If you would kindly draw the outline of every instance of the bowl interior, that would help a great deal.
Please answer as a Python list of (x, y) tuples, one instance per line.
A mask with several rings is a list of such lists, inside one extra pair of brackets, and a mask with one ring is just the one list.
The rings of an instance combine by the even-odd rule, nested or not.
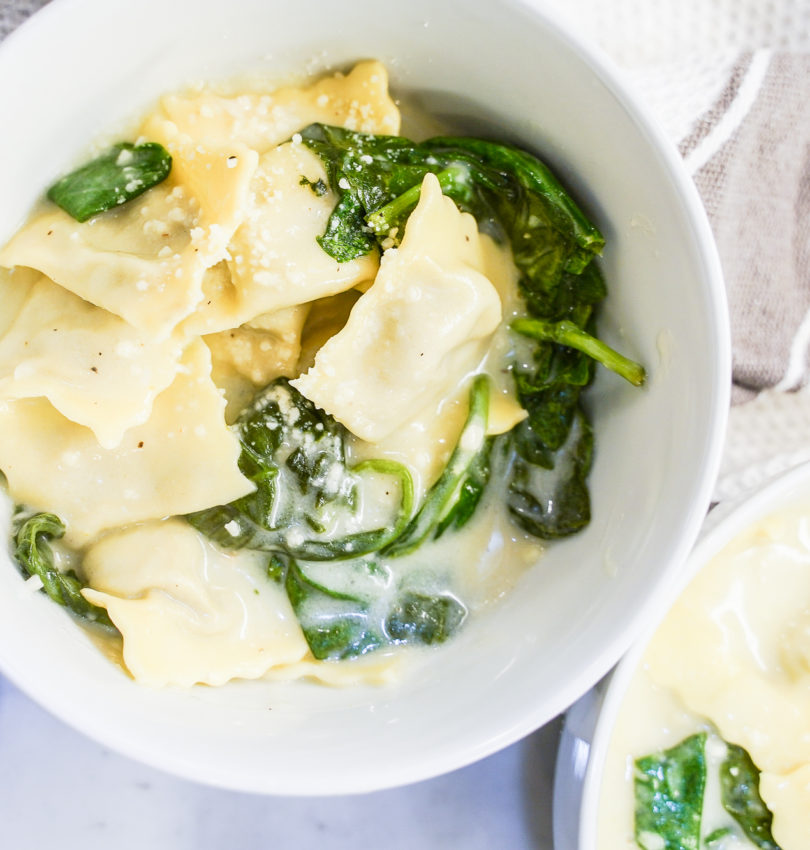
[(647, 365), (650, 385), (638, 392), (611, 375), (601, 374), (590, 396), (598, 446), (591, 481), (594, 517), (587, 532), (550, 548), (543, 561), (525, 574), (521, 586), (395, 687), (333, 690), (305, 683), (245, 682), (218, 689), (154, 692), (134, 686), (48, 599), (22, 592), (20, 576), (10, 565), (0, 570), (0, 668), (43, 705), (78, 728), (129, 755), (195, 779), (244, 790), (294, 794), (320, 794), (371, 790), (420, 779), (466, 764), (514, 741), (558, 714), (613, 665), (660, 603), (699, 531), (716, 474), (728, 400), (729, 342), (722, 281), (703, 212), (676, 156), (605, 65), (538, 10), (517, 2), (483, 3), (413, 1), (398, 9), (395, 25), (375, 2), (284, 4), (262, 0), (177, 0), (170, 4), (153, 0), (56, 0), (4, 43), (0, 57), (0, 113), (7, 116), (0, 139), (0, 241), (13, 233), (47, 184), (100, 133), (125, 125), (163, 93), (202, 80), (221, 80), (250, 72), (278, 82), (374, 56), (388, 65), (394, 92), (451, 125), (518, 142), (542, 154), (602, 227), (608, 240), (603, 262), (611, 294), (601, 317), (601, 335)]

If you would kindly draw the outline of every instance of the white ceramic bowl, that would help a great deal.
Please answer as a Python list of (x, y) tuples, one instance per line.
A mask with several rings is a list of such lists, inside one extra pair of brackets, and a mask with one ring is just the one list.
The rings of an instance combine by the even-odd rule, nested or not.
[[(610, 743), (628, 689), (652, 635), (666, 612), (650, 626), (609, 676), (575, 703), (567, 713), (558, 753), (554, 793), (554, 850), (596, 850), (598, 811)], [(725, 547), (741, 534), (766, 517), (781, 510), (806, 504), (810, 499), (810, 464), (805, 463), (773, 479), (751, 495), (737, 502), (721, 505), (712, 512), (677, 584), (679, 591)]]
[(415, 676), (393, 688), (333, 690), (305, 683), (239, 683), (216, 689), (152, 691), (138, 687), (104, 658), (61, 610), (40, 595), (21, 595), (19, 573), (9, 564), (0, 569), (0, 669), (54, 714), (112, 748), (185, 777), (236, 789), (283, 794), (323, 794), (366, 791), (423, 779), (474, 761), (524, 736), (562, 711), (611, 668), (666, 598), (671, 578), (688, 555), (706, 511), (718, 463), (728, 403), (730, 356), (723, 283), (704, 212), (675, 152), (601, 59), (542, 11), (517, 1), (413, 0), (392, 12), (375, 1), (283, 3), (272, 0), (54, 0), (0, 48), (0, 186), (0, 241), (10, 236), (49, 182), (99, 133), (144, 110), (157, 95), (197, 80), (216, 80), (255, 70), (276, 79), (376, 56), (388, 65), (395, 91), (458, 128), (518, 141), (544, 155), (602, 226), (608, 240), (604, 266), (611, 291), (601, 319), (601, 335), (648, 365), (651, 382), (640, 392), (603, 373), (589, 398), (597, 426), (597, 453), (591, 480), (595, 514), (588, 531), (553, 548), (507, 599), (470, 625)]

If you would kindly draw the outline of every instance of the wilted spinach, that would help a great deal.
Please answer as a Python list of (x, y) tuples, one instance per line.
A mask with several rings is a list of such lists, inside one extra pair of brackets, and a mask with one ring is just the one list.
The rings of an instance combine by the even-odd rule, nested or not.
[(418, 200), (421, 181), (428, 172), (439, 175), (443, 191), (463, 209), (473, 214), (485, 230), (512, 243), (517, 265), (527, 276), (551, 280), (567, 270), (578, 274), (603, 247), (605, 238), (580, 210), (547, 167), (535, 157), (512, 146), (470, 138), (438, 137), (417, 144), (401, 136), (372, 135), (315, 123), (301, 131), (302, 142), (319, 155), (324, 164), (331, 188), (341, 195), (327, 227), (327, 233), (357, 231), (357, 239), (346, 242), (340, 258), (322, 244), (329, 254), (342, 261), (365, 254), (374, 244), (374, 234), (384, 239), (394, 227), (401, 229)]
[[(284, 584), (287, 594), (313, 656), (320, 660), (340, 660), (364, 654), (383, 645), (384, 638), (369, 614), (370, 601), (360, 595), (339, 592), (309, 578), (298, 563), (293, 560), (288, 565)], [(367, 565), (344, 562), (340, 569), (365, 569)]]
[(477, 375), (471, 384), (468, 415), (452, 454), (440, 477), (429, 490), (419, 510), (401, 534), (382, 551), (387, 555), (400, 556), (412, 551), (431, 535), (439, 536), (450, 526), (460, 528), (470, 519), (487, 483), (489, 471), (488, 458), (492, 443), (486, 436), (489, 406), (489, 381), (485, 375)]
[(48, 190), (47, 197), (78, 221), (83, 222), (98, 214), (130, 201), (167, 178), (171, 170), (172, 157), (163, 146), (154, 142), (146, 142), (141, 144), (121, 143), (112, 147), (103, 154), (63, 177)]
[(73, 570), (61, 571), (56, 567), (52, 543), (65, 535), (65, 525), (55, 514), (42, 512), (30, 515), (19, 510), (14, 520), (14, 556), (26, 576), (37, 576), (42, 582), (42, 590), (54, 601), (70, 610), (79, 617), (110, 629), (115, 629), (105, 609), (88, 602), (81, 593), (84, 584)]
[(703, 798), (706, 781), (706, 762), (705, 755), (706, 733), (698, 733), (685, 739), (670, 749), (637, 759), (635, 763), (635, 840), (642, 850), (699, 850), (700, 844)]
[(515, 451), (508, 461), (511, 465), (507, 508), (514, 522), (531, 534), (542, 539), (548, 539), (570, 535), (584, 528), (590, 520), (590, 501), (587, 483), (593, 449), (593, 436), (591, 426), (579, 408), (575, 408), (572, 415), (572, 423), (563, 445), (555, 451), (549, 451), (541, 441), (534, 438), (531, 416), (518, 425), (505, 443)]
[[(362, 655), (385, 646), (430, 645), (445, 641), (466, 618), (466, 608), (451, 594), (431, 594), (405, 587), (393, 590), (389, 587), (391, 580), (389, 572), (375, 561), (359, 559), (334, 566), (341, 571), (337, 581), (352, 587), (351, 592), (330, 587), (326, 582), (313, 579), (306, 565), (292, 560), (287, 567), (284, 585), (313, 656), (320, 660), (341, 660)], [(353, 579), (347, 583), (347, 574)]]
[(711, 847), (739, 829), (759, 850), (780, 850), (771, 833), (773, 816), (759, 794), (759, 772), (746, 750), (738, 745), (726, 744), (725, 756), (719, 766), (720, 799), (726, 812), (733, 819), (715, 829), (701, 841), (705, 788), (710, 780), (706, 756), (706, 746), (709, 733), (701, 732), (687, 738), (668, 750), (643, 757), (635, 761), (635, 841), (642, 850), (698, 850), (702, 846)]
[[(225, 548), (244, 548), (283, 553), (292, 557), (312, 561), (348, 558), (376, 551), (397, 537), (410, 519), (413, 507), (413, 484), (409, 471), (399, 463), (383, 459), (366, 461), (351, 468), (347, 465), (345, 444), (346, 434), (344, 427), (307, 399), (284, 378), (279, 378), (262, 391), (234, 423), (242, 446), (238, 465), (243, 474), (256, 485), (255, 491), (230, 503), (192, 513), (186, 517), (192, 525)], [(368, 471), (392, 476), (399, 482), (401, 496), (399, 510), (389, 526), (342, 535), (329, 534), (326, 525), (334, 518), (325, 508), (337, 508), (330, 513), (353, 514), (359, 477)]]
[(729, 744), (726, 757), (720, 768), (721, 798), (724, 808), (733, 816), (749, 839), (761, 850), (781, 850), (774, 840), (771, 831), (773, 816), (760, 796), (759, 787), (760, 772), (745, 749), (737, 745)]
[(641, 386), (645, 379), (645, 371), (639, 364), (625, 357), (568, 319), (555, 322), (528, 318), (521, 318), (512, 322), (510, 326), (512, 330), (540, 342), (548, 342), (578, 351), (603, 364), (636, 386)]
[[(509, 470), (508, 509), (525, 530), (545, 538), (574, 533), (590, 520), (586, 480), (591, 463), (593, 439), (580, 404), (580, 393), (593, 379), (595, 360), (639, 386), (645, 379), (644, 368), (607, 347), (594, 334), (593, 309), (606, 294), (603, 278), (592, 260), (603, 248), (605, 240), (544, 163), (516, 147), (478, 139), (438, 137), (417, 144), (400, 136), (377, 136), (315, 123), (301, 131), (301, 140), (321, 158), (338, 201), (319, 242), (325, 251), (342, 263), (364, 254), (389, 240), (401, 237), (408, 217), (419, 199), (421, 182), (427, 172), (437, 174), (443, 192), (476, 218), (481, 230), (509, 244), (520, 275), (519, 286), (526, 305), (526, 317), (511, 324), (514, 331), (533, 340), (529, 367), (513, 366), (518, 398), (530, 415), (526, 423), (498, 442), (519, 457)], [(556, 475), (554, 498), (534, 486), (548, 476), (534, 475), (530, 467), (553, 468), (562, 457), (566, 461)], [(481, 460), (477, 479), (469, 477), (465, 487), (467, 512), (476, 505), (486, 483)], [(581, 422), (576, 439), (570, 435), (575, 422)], [(454, 520), (448, 518), (439, 526), (442, 531)]]
[(390, 610), (385, 621), (385, 631), (391, 642), (398, 645), (405, 644), (432, 644), (444, 642), (463, 622), (467, 614), (466, 608), (453, 596), (447, 594), (432, 596), (413, 591), (406, 591), (400, 595)]

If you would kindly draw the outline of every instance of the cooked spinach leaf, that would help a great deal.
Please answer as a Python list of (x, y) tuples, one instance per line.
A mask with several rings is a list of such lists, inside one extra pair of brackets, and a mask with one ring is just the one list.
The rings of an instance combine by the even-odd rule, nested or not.
[(506, 450), (513, 449), (515, 454), (511, 459), (511, 473), (507, 495), (507, 508), (514, 522), (529, 533), (542, 539), (550, 539), (570, 535), (584, 528), (590, 520), (590, 500), (587, 485), (587, 478), (591, 465), (593, 450), (592, 428), (580, 410), (575, 408), (572, 414), (572, 426), (566, 436), (566, 442), (554, 452), (544, 450), (542, 442), (533, 438), (531, 417), (521, 423), (506, 439)]
[(687, 738), (670, 749), (643, 757), (635, 761), (635, 839), (641, 850), (699, 850), (704, 790), (706, 782), (706, 760), (705, 755), (706, 733), (698, 733)]
[[(301, 131), (302, 141), (320, 156), (326, 168), (331, 188), (340, 193), (340, 200), (331, 218), (343, 221), (342, 230), (371, 228), (376, 235), (387, 236), (393, 228), (401, 228), (419, 196), (419, 185), (426, 173), (441, 174), (442, 189), (463, 209), (473, 214), (484, 229), (512, 242), (517, 264), (523, 273), (556, 278), (565, 270), (579, 273), (604, 246), (604, 239), (545, 165), (535, 157), (515, 147), (477, 139), (438, 137), (417, 144), (403, 137), (365, 134), (322, 124), (313, 124)], [(354, 257), (366, 253), (357, 239)], [(354, 200), (350, 207), (343, 203), (347, 196)], [(358, 207), (364, 214), (359, 224)], [(327, 231), (338, 226), (330, 222)]]
[(319, 245), (331, 256), (341, 263), (348, 262), (371, 251), (376, 244), (376, 240), (365, 226), (364, 210), (357, 198), (347, 192), (342, 196), (328, 222), (324, 234), (316, 238)]
[(130, 201), (164, 180), (171, 173), (172, 157), (163, 146), (153, 141), (140, 144), (120, 143), (78, 169), (61, 178), (47, 191), (47, 197), (78, 221), (83, 222), (98, 214)]
[(759, 787), (760, 772), (745, 749), (737, 745), (728, 744), (727, 755), (720, 768), (721, 797), (723, 806), (738, 823), (749, 839), (761, 850), (781, 850), (773, 838), (771, 831), (773, 816), (760, 796)]
[[(283, 553), (296, 558), (312, 561), (354, 557), (378, 550), (399, 535), (409, 520), (413, 509), (413, 483), (408, 469), (394, 461), (373, 459), (349, 468), (346, 461), (345, 428), (299, 393), (286, 378), (279, 378), (262, 391), (235, 423), (241, 446), (239, 468), (256, 486), (255, 491), (231, 503), (196, 512), (187, 516), (189, 522), (224, 548), (244, 548)], [(369, 472), (392, 476), (397, 480), (400, 490), (400, 505), (389, 526), (340, 535), (329, 533), (327, 525), (354, 513), (357, 487), (361, 476)]]
[(466, 617), (466, 608), (452, 595), (429, 596), (414, 592), (404, 592), (396, 602), (385, 620), (385, 632), (394, 644), (434, 644), (443, 642), (459, 627)]
[(516, 332), (541, 342), (550, 342), (575, 349), (587, 355), (624, 378), (635, 386), (641, 386), (645, 379), (645, 371), (641, 365), (625, 357), (569, 320), (553, 322), (529, 318), (519, 318), (512, 322), (510, 328)]
[[(294, 611), (301, 625), (304, 636), (314, 657), (319, 660), (339, 660), (359, 656), (382, 646), (385, 640), (369, 615), (370, 602), (361, 596), (336, 591), (314, 581), (306, 575), (299, 564), (293, 560), (289, 564), (286, 575), (285, 588)], [(356, 564), (343, 562), (338, 569), (363, 569)]]
[[(592, 260), (602, 249), (605, 240), (544, 163), (523, 149), (479, 139), (438, 137), (417, 144), (403, 137), (370, 135), (316, 123), (301, 131), (302, 141), (322, 159), (330, 185), (340, 198), (319, 241), (326, 252), (342, 262), (367, 253), (376, 244), (385, 245), (401, 237), (408, 217), (419, 199), (422, 179), (429, 172), (437, 175), (443, 192), (475, 217), (481, 230), (509, 244), (520, 275), (519, 284), (527, 315), (512, 322), (511, 329), (534, 342), (525, 365), (512, 365), (518, 397), (530, 418), (506, 439), (508, 447), (516, 450), (520, 458), (510, 469), (510, 511), (526, 531), (546, 537), (574, 533), (590, 518), (589, 496), (585, 481), (590, 467), (593, 439), (580, 404), (580, 392), (592, 381), (597, 361), (639, 386), (645, 379), (644, 368), (603, 344), (595, 335), (593, 310), (606, 294), (603, 277)], [(464, 486), (465, 498), (452, 517), (445, 511), (438, 524), (439, 534), (464, 516), (465, 505), (474, 509), (486, 483), (482, 458), (477, 478), (470, 476)], [(532, 465), (550, 469), (563, 456), (567, 461), (554, 480), (554, 493), (536, 487), (549, 476), (533, 473)], [(419, 523), (424, 523), (435, 506), (425, 507)], [(575, 438), (570, 434), (575, 421), (584, 423)], [(418, 540), (416, 520), (408, 535)]]
[[(687, 738), (671, 749), (636, 760), (635, 786), (636, 802), (636, 841), (643, 850), (696, 850), (700, 846), (713, 847), (732, 834), (739, 834), (732, 821), (720, 825), (707, 835), (701, 845), (699, 838), (703, 816), (704, 794), (707, 782), (706, 747), (708, 733), (703, 732)], [(761, 850), (780, 850), (771, 833), (773, 817), (759, 794), (759, 771), (744, 748), (724, 742), (725, 754), (718, 770), (720, 797), (724, 809), (735, 820), (746, 837)]]
[(80, 617), (110, 629), (116, 630), (105, 609), (88, 602), (81, 593), (84, 584), (73, 570), (61, 572), (56, 566), (52, 542), (64, 537), (65, 525), (55, 514), (45, 512), (28, 515), (22, 512), (15, 517), (14, 546), (14, 556), (25, 575), (38, 577), (42, 582), (42, 589), (52, 600), (67, 608)]
[(472, 517), (484, 493), (491, 474), (491, 467), (490, 458), (494, 442), (494, 437), (487, 437), (481, 449), (467, 467), (466, 474), (461, 484), (457, 495), (436, 527), (435, 538), (440, 537), (447, 529), (460, 530)]
[(459, 627), (466, 617), (466, 608), (454, 597), (448, 594), (435, 595), (407, 587), (397, 590), (391, 587), (392, 577), (386, 567), (375, 561), (359, 559), (331, 564), (321, 580), (312, 577), (313, 565), (290, 561), (286, 571), (285, 588), (306, 640), (314, 657), (320, 660), (340, 660), (356, 657), (385, 646), (429, 645), (443, 642)]
[(385, 555), (400, 556), (415, 550), (432, 533), (438, 536), (451, 524), (461, 527), (468, 521), (480, 499), (486, 480), (485, 472), (491, 443), (486, 437), (489, 406), (489, 381), (486, 375), (481, 374), (473, 379), (469, 395), (469, 411), (457, 443), (442, 474), (429, 490), (419, 510), (401, 534), (383, 550)]

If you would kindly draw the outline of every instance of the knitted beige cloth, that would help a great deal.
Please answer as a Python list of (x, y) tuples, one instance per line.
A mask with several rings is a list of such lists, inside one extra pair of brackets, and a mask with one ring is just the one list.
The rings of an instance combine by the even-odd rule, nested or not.
[(767, 478), (810, 457), (810, 0), (545, 0), (579, 34), (599, 45), (653, 112), (678, 149), (703, 198), (716, 239), (726, 280), (732, 335), (733, 373), (732, 404), (722, 466), (715, 494), (717, 500), (742, 496)]

